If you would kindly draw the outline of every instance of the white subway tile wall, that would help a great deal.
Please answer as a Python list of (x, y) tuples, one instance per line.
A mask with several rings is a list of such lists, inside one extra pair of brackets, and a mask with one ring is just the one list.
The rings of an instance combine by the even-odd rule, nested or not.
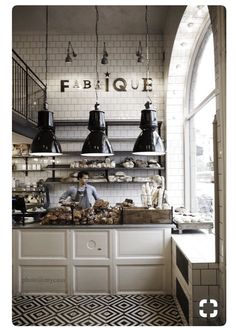
[[(81, 119), (88, 120), (89, 116), (89, 111), (94, 109), (96, 98), (94, 87), (96, 78), (95, 65), (95, 35), (55, 35), (49, 33), (48, 44), (48, 96), (49, 110), (54, 111), (54, 120), (77, 120)], [(144, 87), (143, 80), (146, 76), (146, 63), (137, 63), (136, 52), (139, 40), (145, 45), (145, 35), (100, 35), (99, 40), (99, 57), (98, 70), (102, 88), (98, 92), (98, 101), (101, 105), (100, 109), (104, 111), (106, 120), (140, 120), (141, 112), (144, 108), (144, 104), (148, 99), (147, 92), (142, 91)], [(164, 121), (164, 96), (163, 59), (163, 35), (150, 35), (149, 49), (150, 55), (150, 76), (152, 80), (152, 90), (149, 94), (151, 98), (158, 115), (158, 120)], [(13, 35), (13, 48), (42, 80), (45, 81), (45, 36), (37, 34), (19, 34)], [(132, 198), (137, 205), (141, 205), (141, 184), (119, 184), (111, 185), (99, 183), (95, 185), (100, 197), (106, 199), (113, 205), (118, 202), (122, 202), (126, 198)], [(109, 138), (120, 138), (111, 142), (115, 151), (130, 151), (129, 157), (132, 156), (132, 151), (135, 140), (141, 131), (138, 126), (111, 126), (108, 131)], [(79, 127), (71, 126), (69, 127), (57, 127), (56, 132), (57, 137), (61, 139), (85, 139), (89, 132), (86, 126)], [(49, 186), (51, 202), (51, 206), (56, 206), (60, 196), (68, 186), (67, 184), (53, 184)], [(64, 141), (61, 143), (63, 151), (81, 151), (82, 142), (68, 142)], [(65, 63), (67, 45), (69, 40), (73, 43), (73, 47), (77, 54), (70, 65)], [(115, 91), (113, 84), (116, 78), (124, 78), (127, 83), (126, 91)], [(30, 179), (35, 180), (41, 178), (45, 179), (51, 176), (52, 172), (47, 171), (43, 172), (29, 173)], [(106, 47), (109, 54), (109, 65), (100, 64), (104, 41), (106, 41)], [(127, 175), (144, 176), (158, 174), (158, 171), (135, 171), (135, 173), (126, 172)], [(59, 165), (80, 159), (75, 157), (57, 159)], [(109, 92), (105, 91), (105, 72), (110, 72), (109, 81)], [(66, 84), (70, 88), (65, 88), (65, 92), (61, 92), (60, 80), (69, 80)], [(67, 176), (72, 172), (58, 171), (55, 176)], [(91, 80), (91, 88), (83, 89), (85, 80)], [(82, 89), (73, 87), (77, 80)], [(118, 81), (115, 86), (119, 88), (124, 82)], [(23, 181), (25, 175), (21, 173), (17, 173), (20, 177)], [(123, 158), (115, 157), (116, 162), (120, 162)], [(165, 127), (163, 122), (162, 133), (164, 138)], [(133, 138), (126, 142), (125, 138)], [(179, 178), (176, 185), (178, 188)], [(137, 86), (137, 89), (132, 89)]]

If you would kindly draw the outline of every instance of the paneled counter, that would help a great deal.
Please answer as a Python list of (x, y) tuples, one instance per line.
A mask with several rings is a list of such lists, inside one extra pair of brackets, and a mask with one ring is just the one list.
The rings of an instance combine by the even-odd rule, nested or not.
[(14, 226), (13, 231), (13, 295), (26, 294), (113, 294), (132, 293), (167, 294), (171, 293), (171, 225), (167, 224), (129, 225), (93, 225), (89, 226), (75, 225), (62, 226), (58, 225), (44, 226), (36, 223), (23, 226)]

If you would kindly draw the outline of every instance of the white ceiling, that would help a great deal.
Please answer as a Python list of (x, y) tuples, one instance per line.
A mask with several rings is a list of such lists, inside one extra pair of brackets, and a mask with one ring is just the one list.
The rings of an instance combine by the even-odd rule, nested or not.
[[(142, 34), (146, 33), (145, 20), (145, 6), (98, 6), (99, 17), (98, 30), (98, 34)], [(49, 6), (49, 33), (68, 34), (94, 34), (95, 27), (96, 13), (94, 6)], [(13, 10), (13, 33), (22, 32), (28, 32), (32, 33), (41, 31), (45, 31), (46, 6), (15, 6)], [(163, 33), (169, 9), (174, 6), (148, 6), (148, 14), (149, 34), (156, 34)]]

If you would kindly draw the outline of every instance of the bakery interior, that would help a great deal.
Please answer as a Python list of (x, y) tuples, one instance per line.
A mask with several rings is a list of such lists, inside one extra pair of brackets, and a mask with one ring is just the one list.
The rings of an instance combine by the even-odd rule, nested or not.
[[(79, 6), (14, 6), (12, 13), (12, 220), (13, 309), (12, 320), (14, 325), (128, 325), (223, 325), (226, 320), (226, 199), (225, 184), (226, 152), (225, 148), (226, 104), (226, 14), (223, 6), (112, 6)], [(88, 177), (87, 185), (96, 189), (97, 195), (88, 207), (81, 207), (80, 201), (71, 197), (61, 198), (69, 187), (79, 190), (78, 172), (84, 172)]]

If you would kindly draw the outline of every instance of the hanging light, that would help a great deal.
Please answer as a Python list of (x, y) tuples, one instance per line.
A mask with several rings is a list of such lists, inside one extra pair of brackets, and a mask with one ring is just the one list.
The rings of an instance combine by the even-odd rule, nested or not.
[(151, 109), (150, 105), (152, 104), (148, 101), (147, 101), (145, 105), (145, 109), (141, 111), (141, 116), (140, 127), (142, 131), (136, 140), (133, 150), (133, 154), (136, 155), (156, 155), (160, 156), (165, 154), (164, 146), (162, 141), (157, 131), (156, 132), (157, 126), (157, 122), (156, 111)]
[[(145, 155), (147, 156), (156, 155), (160, 156), (165, 154), (165, 151), (163, 143), (157, 131), (157, 120), (156, 111), (151, 108), (152, 102), (149, 96), (149, 85), (147, 89), (148, 95), (148, 100), (145, 104), (145, 109), (141, 111), (141, 116), (140, 127), (142, 131), (136, 140), (133, 150), (133, 155)], [(149, 51), (148, 46), (149, 34), (148, 29), (147, 10), (148, 10), (146, 5), (145, 15), (146, 31), (146, 76), (147, 82), (149, 79)], [(141, 53), (140, 48), (140, 55)]]
[(35, 136), (31, 145), (31, 150), (30, 154), (36, 156), (57, 156), (62, 154), (61, 146), (57, 139), (55, 135), (55, 129), (53, 119), (53, 112), (49, 111), (48, 112), (47, 93), (47, 64), (48, 36), (48, 6), (46, 6), (46, 46), (45, 51), (46, 53), (45, 66), (46, 64), (45, 75), (46, 86), (45, 89), (44, 110), (38, 112), (38, 125), (39, 131), (36, 136)]
[(104, 41), (103, 54), (103, 56), (101, 62), (101, 64), (108, 64), (108, 53), (106, 49), (106, 45)]
[(105, 133), (104, 132), (106, 129), (105, 118), (105, 114), (104, 112), (99, 110), (99, 105), (96, 101), (95, 108), (95, 110), (91, 111), (90, 112), (89, 119), (88, 128), (91, 132), (90, 133), (87, 137), (83, 145), (82, 150), (82, 154), (80, 155), (87, 156), (110, 156), (114, 155), (112, 147)]
[(137, 61), (138, 63), (142, 63), (143, 61), (142, 46), (141, 41), (139, 41), (138, 51), (137, 49), (136, 54), (137, 58), (138, 56)]
[(72, 62), (72, 58), (71, 55), (74, 57), (78, 56), (77, 55), (74, 50), (72, 44), (70, 40), (68, 43), (67, 51), (67, 55), (65, 59), (66, 64), (67, 63), (71, 63)]
[[(105, 132), (106, 131), (105, 114), (104, 112), (99, 110), (98, 96), (98, 92), (100, 83), (99, 81), (98, 66), (97, 68), (98, 62), (98, 22), (99, 18), (98, 9), (95, 5), (96, 13), (96, 23), (95, 27), (96, 39), (96, 80), (97, 80), (95, 88), (96, 99), (95, 110), (90, 111), (89, 115), (89, 119), (88, 128), (91, 132), (87, 137), (83, 145), (81, 156), (94, 156), (98, 157), (105, 156), (110, 156), (114, 155), (112, 147)], [(105, 42), (104, 47), (105, 49)]]

